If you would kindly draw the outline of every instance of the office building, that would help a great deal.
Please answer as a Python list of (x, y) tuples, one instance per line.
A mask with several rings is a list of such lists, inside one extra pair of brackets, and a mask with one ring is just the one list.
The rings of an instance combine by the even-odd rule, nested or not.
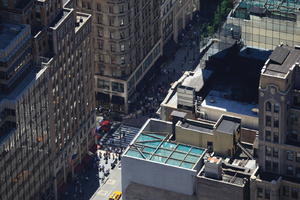
[(261, 74), (259, 88), (259, 144), (259, 154), (258, 159), (260, 167), (260, 171), (252, 180), (253, 184), (252, 193), (253, 199), (299, 199), (300, 195), (300, 142), (300, 137), (298, 132), (299, 128), (298, 120), (299, 116), (299, 72), (300, 50), (296, 47), (290, 47), (282, 45), (276, 47), (263, 68)]
[[(0, 195), (1, 199), (58, 199), (58, 188), (65, 182), (72, 177), (94, 143), (93, 134), (95, 100), (93, 92), (94, 88), (92, 60), (91, 37), (91, 15), (75, 12), (74, 9), (64, 8), (61, 1), (27, 1), (27, 5), (23, 5), (24, 1), (14, 4), (8, 4), (17, 8), (21, 5), (25, 7), (32, 6), (30, 16), (37, 16), (39, 25), (25, 24), (12, 17), (3, 18), (0, 26), (1, 44), (0, 64), (1, 82), (0, 111), (1, 115), (0, 126), (1, 133), (0, 148), (0, 176), (1, 184)], [(9, 11), (1, 8), (0, 13)], [(6, 16), (13, 16), (13, 9), (11, 14)], [(31, 31), (31, 26), (35, 30), (39, 31)]]
[[(249, 199), (250, 191), (250, 178), (257, 170), (257, 166), (256, 161), (251, 158), (251, 144), (247, 150), (240, 138), (240, 127), (241, 123), (240, 119), (228, 116), (222, 116), (218, 123), (203, 120), (197, 121), (187, 119), (185, 113), (174, 111), (172, 114), (172, 122), (154, 119), (149, 119), (144, 125), (138, 134), (123, 154), (122, 161), (122, 183), (123, 199), (140, 199), (145, 200), (156, 199), (160, 200), (183, 199), (193, 200), (202, 199)], [(221, 194), (218, 190), (222, 190)]]
[(173, 37), (176, 42), (179, 33), (187, 24), (192, 17), (192, 13), (199, 8), (199, 2), (194, 0), (182, 1), (160, 1), (154, 0), (146, 1), (130, 0), (115, 2), (107, 0), (99, 0), (95, 1), (87, 0), (80, 0), (76, 2), (76, 8), (83, 12), (92, 14), (93, 18), (93, 46), (95, 53), (95, 58), (94, 62), (95, 68), (96, 96), (97, 104), (111, 107), (114, 111), (128, 112), (129, 104), (133, 99), (136, 88), (147, 72), (152, 68), (154, 64), (163, 53), (162, 48), (165, 43)]
[[(221, 115), (228, 115), (237, 117), (242, 119), (242, 126), (243, 130), (247, 129), (254, 130), (259, 130), (257, 109), (258, 109), (258, 87), (260, 71), (271, 52), (247, 47), (234, 46), (217, 53), (211, 56), (206, 62), (205, 66), (198, 67), (193, 71), (186, 71), (181, 78), (174, 82), (169, 90), (167, 95), (161, 104), (159, 112), (161, 119), (166, 120), (170, 120), (170, 115), (173, 110), (186, 112), (189, 119), (195, 119), (199, 118), (213, 121), (217, 121)], [(247, 73), (243, 73), (246, 69)]]
[(273, 50), (280, 43), (286, 44), (290, 46), (299, 45), (300, 43), (299, 9), (300, 5), (299, 1), (285, 1), (281, 0), (271, 1), (268, 0), (258, 1), (241, 0), (230, 13), (227, 19), (225, 27), (225, 35), (229, 38), (231, 37), (236, 39), (240, 39), (244, 45), (256, 48), (269, 49)]

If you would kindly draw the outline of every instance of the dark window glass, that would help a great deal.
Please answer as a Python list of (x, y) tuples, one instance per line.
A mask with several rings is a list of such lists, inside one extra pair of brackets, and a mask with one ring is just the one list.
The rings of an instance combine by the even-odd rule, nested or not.
[(271, 125), (271, 116), (266, 116), (265, 121), (265, 125), (270, 127)]
[(271, 190), (267, 189), (265, 191), (265, 199), (270, 199), (270, 191)]
[(270, 102), (266, 102), (266, 103), (265, 107), (266, 105), (265, 110), (267, 111), (271, 111), (272, 105)]
[(271, 131), (267, 131), (269, 130), (265, 131), (266, 139), (266, 141), (271, 141)]
[(259, 198), (263, 198), (263, 189), (258, 187), (257, 190), (257, 197)]

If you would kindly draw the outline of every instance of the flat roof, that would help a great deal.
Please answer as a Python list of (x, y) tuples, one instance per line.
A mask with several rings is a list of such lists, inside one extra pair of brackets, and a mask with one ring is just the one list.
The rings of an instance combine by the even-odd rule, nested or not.
[(24, 25), (16, 24), (0, 24), (0, 49), (5, 49), (10, 43), (25, 27)]
[(185, 120), (181, 125), (182, 127), (191, 129), (196, 130), (207, 133), (212, 133), (214, 129), (213, 125), (211, 124), (205, 123), (199, 122), (201, 121), (196, 121), (194, 122), (190, 120)]
[(173, 166), (180, 167), (187, 169), (193, 169), (199, 160), (206, 151), (205, 149), (200, 148), (184, 144), (177, 143), (172, 141), (167, 141), (168, 135), (163, 135), (152, 133), (148, 133), (142, 132), (136, 139), (125, 154), (126, 156), (130, 156), (136, 158), (147, 160), (150, 160), (156, 162)]
[(77, 12), (76, 15), (76, 23), (77, 21), (75, 28), (75, 32), (77, 32), (87, 21), (91, 15), (83, 13)]
[(240, 122), (234, 121), (236, 120), (231, 120), (227, 118), (222, 118), (221, 121), (216, 130), (219, 132), (231, 134), (233, 134), (237, 129), (240, 125)]
[(300, 58), (300, 49), (296, 48), (292, 48), (287, 46), (278, 46), (273, 52), (270, 57), (270, 61), (267, 64), (266, 69), (263, 74), (268, 74), (283, 77), (288, 73), (290, 68), (297, 62), (299, 62)]
[(47, 67), (42, 68), (44, 69), (40, 69), (32, 68), (31, 70), (25, 77), (9, 94), (1, 95), (0, 96), (0, 103), (2, 99), (12, 100), (17, 100), (17, 99), (30, 85), (31, 84), (35, 82), (46, 69)]
[[(235, 17), (243, 19), (249, 19), (249, 14), (265, 15), (268, 17), (273, 17), (279, 19), (287, 19), (287, 17), (291, 18), (295, 17), (292, 15), (295, 14), (300, 7), (300, 1), (296, 0), (242, 0), (236, 9), (233, 14), (233, 17)], [(244, 11), (246, 10), (247, 12)]]
[(201, 104), (202, 107), (211, 108), (227, 112), (235, 113), (243, 115), (246, 115), (254, 117), (258, 117), (255, 111), (254, 113), (253, 111), (254, 108), (257, 108), (258, 104), (250, 104), (248, 103), (235, 101), (227, 98), (225, 98), (227, 93), (221, 91), (211, 90)]
[(69, 9), (64, 8), (60, 13), (55, 19), (52, 23), (50, 27), (54, 28), (58, 28), (56, 27), (61, 24), (67, 17), (72, 10), (67, 10)]

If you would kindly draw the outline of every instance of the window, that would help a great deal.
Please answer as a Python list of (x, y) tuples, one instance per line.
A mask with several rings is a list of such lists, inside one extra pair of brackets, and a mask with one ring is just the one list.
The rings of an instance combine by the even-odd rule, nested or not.
[(291, 197), (295, 199), (298, 199), (299, 195), (298, 196), (298, 192), (296, 188), (292, 188), (291, 191)]
[(99, 37), (103, 37), (103, 30), (104, 29), (100, 28), (98, 30), (98, 35)]
[(113, 17), (109, 17), (109, 25), (112, 26), (114, 25), (115, 18)]
[(280, 127), (279, 126), (279, 120), (278, 119), (274, 119), (273, 126), (276, 128)]
[(110, 88), (109, 81), (98, 79), (97, 83), (97, 87), (100, 88), (109, 90)]
[(97, 11), (101, 11), (101, 4), (99, 3), (97, 3)]
[(291, 151), (286, 151), (287, 156), (287, 160), (292, 161), (293, 161), (294, 157), (294, 153)]
[(271, 190), (267, 189), (265, 191), (265, 199), (270, 199), (270, 191)]
[(125, 51), (125, 46), (126, 45), (122, 44), (120, 45), (120, 49), (122, 52)]
[(125, 57), (123, 55), (121, 58), (121, 64), (125, 64)]
[(103, 22), (103, 15), (101, 13), (99, 16), (98, 14), (97, 20), (98, 24), (102, 24)]
[(122, 31), (120, 33), (120, 38), (123, 39), (125, 38), (125, 33), (126, 32)]
[(265, 136), (266, 141), (271, 141), (271, 131), (266, 130), (265, 132), (266, 138)]
[(263, 198), (263, 189), (259, 187), (257, 189), (257, 197), (259, 198)]
[(267, 111), (271, 111), (272, 105), (270, 102), (266, 102), (265, 107), (266, 112)]
[(287, 186), (283, 186), (282, 189), (283, 196), (288, 197), (289, 197), (289, 187)]
[(293, 167), (294, 166), (288, 165), (287, 168), (286, 174), (290, 176), (292, 176), (294, 172)]
[(298, 178), (300, 178), (300, 167), (296, 167), (295, 171), (297, 179)]
[(267, 156), (271, 156), (272, 154), (272, 148), (267, 146), (265, 147), (266, 155)]
[(113, 8), (113, 6), (109, 6), (109, 13), (114, 13)]
[(119, 12), (122, 13), (124, 12), (124, 5), (120, 5), (119, 8)]
[(111, 56), (110, 58), (111, 60), (111, 64), (117, 64), (116, 61), (116, 57), (115, 56)]
[(265, 161), (265, 170), (267, 171), (271, 171), (271, 161)]
[(300, 152), (297, 152), (296, 155), (296, 162), (300, 162)]
[(99, 60), (100, 62), (104, 62), (104, 55), (102, 54), (99, 55)]
[(111, 44), (111, 52), (115, 52), (116, 48), (115, 49), (115, 44)]
[(271, 116), (266, 116), (265, 121), (266, 119), (265, 124), (265, 125), (270, 127), (271, 125)]
[(125, 22), (124, 18), (121, 18), (120, 21), (120, 26), (124, 26), (124, 20)]
[(277, 148), (273, 148), (273, 157), (279, 158), (278, 157), (278, 149)]
[(99, 49), (103, 49), (103, 40), (98, 40), (98, 47)]
[(280, 108), (279, 104), (274, 104), (274, 113), (279, 113)]
[(273, 132), (273, 141), (274, 143), (278, 143), (279, 141), (279, 136), (278, 132)]
[(279, 169), (278, 171), (279, 167), (278, 169), (279, 166), (277, 162), (273, 162), (273, 172), (278, 173)]
[(109, 32), (110, 34), (110, 39), (114, 39), (114, 32)]
[(123, 94), (124, 90), (124, 85), (121, 83), (116, 82), (112, 82), (112, 90), (118, 92), (122, 92)]

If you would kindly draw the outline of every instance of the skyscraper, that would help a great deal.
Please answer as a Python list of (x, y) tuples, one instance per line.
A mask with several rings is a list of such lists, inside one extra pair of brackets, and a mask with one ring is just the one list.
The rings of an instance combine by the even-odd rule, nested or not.
[(158, 59), (163, 53), (163, 45), (171, 38), (177, 39), (179, 33), (187, 24), (192, 17), (192, 13), (199, 8), (199, 2), (194, 0), (182, 1), (169, 1), (151, 0), (147, 1), (135, 0), (116, 1), (102, 0), (90, 1), (92, 0), (78, 0), (76, 3), (76, 8), (83, 12), (92, 13), (93, 21), (93, 46), (95, 53), (94, 66), (95, 64), (96, 100), (98, 105), (105, 105), (117, 111), (128, 112), (129, 101), (132, 99), (135, 90), (137, 86)]
[[(61, 1), (21, 1), (13, 3), (13, 1), (2, 1), (0, 33), (1, 37), (0, 71), (1, 75), (0, 81), (1, 85), (0, 108), (1, 117), (0, 124), (0, 169), (0, 198), (5, 199), (56, 199), (59, 186), (74, 174), (78, 165), (82, 162), (88, 150), (94, 143), (93, 137), (94, 111), (94, 89), (91, 42), (91, 15), (75, 12), (74, 9), (64, 8)], [(30, 13), (28, 22), (13, 11), (17, 10), (21, 7), (26, 8)], [(8, 10), (6, 5), (11, 6)]]
[(254, 178), (253, 176), (251, 185), (252, 189), (252, 199), (257, 199), (261, 198), (270, 199), (298, 199), (300, 195), (300, 151), (299, 118), (299, 80), (300, 70), (299, 66), (300, 56), (300, 51), (298, 47), (290, 47), (281, 45), (275, 48), (269, 59), (266, 63), (262, 70), (259, 88), (259, 143), (258, 159), (260, 167), (260, 171)]

